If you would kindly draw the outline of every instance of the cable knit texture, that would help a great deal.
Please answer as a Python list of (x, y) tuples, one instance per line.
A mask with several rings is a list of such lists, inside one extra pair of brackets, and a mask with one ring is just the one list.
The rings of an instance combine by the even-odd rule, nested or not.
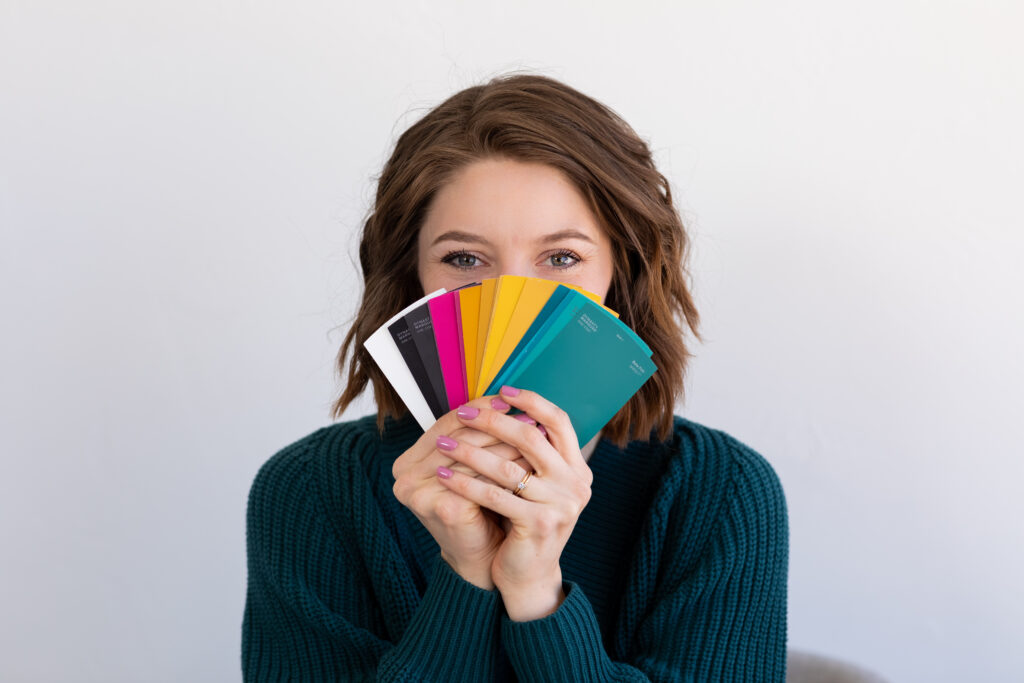
[(245, 681), (648, 681), (785, 681), (788, 532), (785, 498), (776, 474), (763, 457), (733, 437), (677, 416), (672, 437), (666, 442), (637, 440), (622, 450), (602, 439), (588, 462), (594, 473), (593, 494), (560, 558), (566, 599), (552, 615), (529, 622), (510, 621), (497, 591), (483, 590), (463, 580), (440, 558), (438, 546), (424, 527), (393, 495), (392, 462), (423, 434), (413, 419), (389, 420), (382, 435), (373, 416), (325, 427), (280, 450), (259, 470), (250, 492), (247, 515), (248, 589), (242, 628), (242, 667)]

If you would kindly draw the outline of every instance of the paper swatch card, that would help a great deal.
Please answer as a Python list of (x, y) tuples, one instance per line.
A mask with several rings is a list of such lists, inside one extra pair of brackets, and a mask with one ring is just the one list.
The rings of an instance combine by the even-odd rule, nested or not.
[[(448, 411), (448, 401), (437, 347), (428, 303), (425, 303), (406, 314), (402, 319), (406, 324), (408, 332), (406, 339), (411, 340), (412, 346), (419, 359), (419, 364), (414, 363), (410, 368), (434, 413), (435, 417), (439, 417)], [(396, 341), (403, 350), (403, 357), (410, 358), (407, 351), (409, 347), (408, 340), (404, 348), (396, 336)], [(400, 330), (399, 323), (394, 326)], [(417, 375), (418, 368), (422, 374)], [(396, 335), (394, 329), (391, 334)]]
[(481, 282), (480, 289), (480, 305), (478, 318), (477, 337), (475, 344), (474, 368), (477, 382), (469, 388), (470, 398), (480, 397), (479, 388), (479, 382), (484, 356), (484, 351), (491, 319), (497, 281), (496, 279), (486, 279)]
[(447, 409), (451, 410), (465, 403), (468, 398), (463, 355), (459, 303), (460, 290), (456, 290), (430, 300), (428, 304), (444, 387), (447, 398)]
[(443, 288), (425, 296), (397, 313), (367, 339), (364, 346), (419, 424), (425, 429), (435, 422), (433, 414), (392, 336), (388, 329), (390, 325), (400, 319), (411, 310), (444, 293)]
[(550, 325), (544, 338), (523, 359), (519, 367), (512, 372), (505, 384), (537, 392), (567, 412), (581, 446), (589, 441), (641, 387), (656, 369), (650, 358), (650, 350), (632, 331), (591, 300), (575, 295), (572, 302), (564, 307), (560, 317), (565, 323)]
[(475, 389), (478, 379), (477, 350), (482, 286), (459, 289), (459, 305), (461, 317), (461, 324), (462, 348), (468, 396), (472, 398), (476, 398)]
[(488, 384), (500, 367), (493, 367), (498, 349), (504, 337), (527, 278), (520, 276), (513, 276), (503, 275), (498, 280), (495, 291), (479, 374), (476, 395), (482, 395)]
[(518, 276), (501, 276), (445, 293), (442, 289), (404, 309), (369, 339), (366, 345), (421, 426), (427, 430), (437, 418), (470, 399), (496, 393), (502, 384), (535, 391), (565, 410), (582, 445), (595, 436), (656, 370), (650, 348), (592, 293), (558, 282)]

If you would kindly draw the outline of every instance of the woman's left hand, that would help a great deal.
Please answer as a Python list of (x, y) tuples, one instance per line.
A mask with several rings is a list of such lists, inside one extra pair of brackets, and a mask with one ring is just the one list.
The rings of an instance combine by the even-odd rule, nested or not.
[(512, 621), (523, 621), (541, 618), (555, 611), (564, 597), (559, 559), (580, 514), (590, 499), (593, 476), (580, 450), (575, 432), (565, 412), (535, 392), (502, 387), (499, 399), (526, 413), (529, 418), (518, 418), (484, 408), (473, 418), (460, 418), (466, 426), (489, 434), (518, 450), (533, 471), (519, 495), (512, 494), (528, 472), (523, 466), (482, 448), (460, 443), (448, 456), (487, 478), (492, 483), (458, 472), (441, 472), (438, 476), (447, 488), (505, 518), (505, 538), (492, 561), (492, 577)]

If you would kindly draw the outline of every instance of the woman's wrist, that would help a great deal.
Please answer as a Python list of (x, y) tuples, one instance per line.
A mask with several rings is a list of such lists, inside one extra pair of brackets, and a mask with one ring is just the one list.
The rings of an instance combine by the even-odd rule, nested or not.
[(544, 618), (555, 612), (564, 600), (565, 596), (560, 570), (557, 574), (529, 584), (522, 584), (505, 586), (497, 585), (508, 616), (513, 621), (522, 622)]
[(442, 550), (441, 557), (452, 569), (456, 573), (464, 580), (476, 586), (485, 590), (495, 590), (495, 585), (491, 575), (491, 571), (490, 564), (475, 566), (460, 565)]

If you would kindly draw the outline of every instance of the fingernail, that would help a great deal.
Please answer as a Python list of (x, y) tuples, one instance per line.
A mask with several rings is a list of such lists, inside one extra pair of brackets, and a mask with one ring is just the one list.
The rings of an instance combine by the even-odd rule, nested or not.
[(438, 436), (436, 440), (437, 447), (442, 450), (451, 451), (455, 449), (458, 444), (455, 440), (449, 437), (445, 436)]
[(494, 398), (491, 400), (491, 404), (494, 409), (500, 411), (510, 408), (509, 404), (498, 398)]
[(467, 419), (472, 419), (476, 417), (480, 412), (478, 408), (466, 405), (458, 407), (457, 414), (460, 418)]
[(541, 424), (537, 424), (537, 427), (541, 433), (545, 436), (547, 436), (547, 431), (545, 427)]
[(530, 424), (536, 424), (535, 420), (529, 416), (523, 413), (513, 415), (513, 418), (519, 421)]
[(437, 469), (437, 473), (440, 478), (445, 479), (451, 479), (453, 472), (449, 469), (440, 465)]
[(513, 397), (519, 395), (521, 391), (520, 389), (511, 387), (504, 384), (501, 388), (499, 393), (504, 395)]

